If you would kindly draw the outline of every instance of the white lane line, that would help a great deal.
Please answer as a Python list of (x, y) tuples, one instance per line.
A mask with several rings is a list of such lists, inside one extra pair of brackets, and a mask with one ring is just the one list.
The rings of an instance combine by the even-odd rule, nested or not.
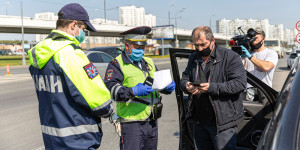
[(16, 82), (19, 81), (32, 79), (33, 78), (29, 75), (31, 74), (11, 74), (13, 75), (5, 76), (0, 76), (0, 83)]

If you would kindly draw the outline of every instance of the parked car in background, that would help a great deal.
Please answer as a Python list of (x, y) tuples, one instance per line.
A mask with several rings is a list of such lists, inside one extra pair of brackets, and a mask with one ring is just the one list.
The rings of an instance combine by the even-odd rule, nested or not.
[(122, 53), (122, 50), (120, 48), (116, 47), (96, 47), (94, 48), (89, 49), (86, 51), (99, 51), (104, 52), (108, 54), (114, 58), (118, 56), (118, 55)]
[(299, 55), (296, 53), (291, 53), (287, 58), (287, 66), (289, 69), (292, 65), (293, 66), (295, 58)]
[(300, 99), (299, 101), (300, 93), (299, 91), (300, 87), (300, 71), (298, 72), (300, 66), (299, 61), (299, 57), (297, 57), (293, 66), (286, 80), (278, 97), (276, 106), (272, 117), (270, 121), (264, 131), (260, 139), (259, 144), (257, 148), (259, 150), (299, 150), (300, 148)]
[(287, 48), (286, 50), (286, 54), (291, 54), (292, 52), (292, 48)]
[(266, 39), (264, 42), (265, 47), (269, 48), (277, 52), (278, 56), (278, 58), (283, 58), (285, 54), (285, 50), (283, 46), (282, 45), (281, 41), (279, 39), (273, 38), (275, 39), (269, 38), (271, 39)]
[(90, 62), (94, 62), (93, 63), (97, 69), (102, 79), (104, 78), (106, 70), (107, 67), (109, 62), (113, 59), (113, 57), (101, 51), (84, 51), (84, 52), (90, 61)]

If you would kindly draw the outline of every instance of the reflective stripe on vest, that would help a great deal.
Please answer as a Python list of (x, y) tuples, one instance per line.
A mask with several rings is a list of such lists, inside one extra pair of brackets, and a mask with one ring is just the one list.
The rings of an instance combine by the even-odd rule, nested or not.
[(97, 124), (93, 124), (95, 125), (82, 125), (74, 127), (58, 128), (52, 127), (41, 125), (42, 133), (54, 136), (60, 137), (64, 137), (68, 136), (81, 134), (85, 133), (90, 132), (94, 133), (99, 132), (99, 128)]
[[(158, 92), (153, 92), (152, 95), (153, 95), (153, 100), (151, 95), (151, 94), (150, 94), (146, 96), (135, 96), (138, 98), (142, 100), (150, 103), (150, 105), (147, 105), (137, 101), (132, 100), (124, 101), (116, 101), (116, 112), (119, 117), (120, 115), (122, 122), (127, 121), (125, 122), (134, 121), (141, 121), (145, 120), (149, 117), (151, 113), (153, 108), (153, 104), (157, 103), (159, 97)], [(122, 55), (120, 55), (115, 59), (119, 62), (120, 68), (124, 76), (124, 79), (122, 83), (124, 87), (133, 87), (137, 85), (139, 83), (143, 83), (145, 80), (147, 75), (149, 75), (153, 78), (155, 70), (155, 66), (152, 60), (148, 58), (144, 57), (144, 60), (147, 62), (150, 69), (149, 73), (143, 71), (132, 64), (128, 64), (123, 62)], [(110, 91), (113, 92), (115, 91)]]

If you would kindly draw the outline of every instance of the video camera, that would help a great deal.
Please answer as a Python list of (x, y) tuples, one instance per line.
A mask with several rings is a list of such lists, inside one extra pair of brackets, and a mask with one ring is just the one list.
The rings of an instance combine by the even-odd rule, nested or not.
[[(232, 38), (232, 41), (231, 39), (230, 44), (232, 47), (231, 49), (236, 52), (240, 55), (244, 54), (243, 53), (241, 46), (242, 44), (249, 52), (250, 53), (251, 53), (250, 44), (256, 40), (256, 34), (257, 34), (255, 30), (251, 28), (248, 31), (246, 35), (241, 28), (242, 27), (238, 27), (238, 29), (240, 33), (240, 35), (238, 35)], [(243, 35), (241, 33), (242, 31)]]

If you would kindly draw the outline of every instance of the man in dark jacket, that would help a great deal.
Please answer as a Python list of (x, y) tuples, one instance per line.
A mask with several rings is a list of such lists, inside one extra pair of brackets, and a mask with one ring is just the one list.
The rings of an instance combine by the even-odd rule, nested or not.
[(217, 149), (235, 149), (236, 145), (236, 126), (243, 121), (244, 117), (243, 112), (243, 106), (240, 94), (246, 87), (247, 82), (246, 79), (246, 73), (244, 69), (239, 55), (231, 50), (217, 46), (212, 32), (210, 28), (205, 26), (201, 26), (194, 29), (192, 33), (192, 41), (196, 50), (196, 52), (190, 55), (188, 64), (182, 75), (180, 86), (185, 93), (189, 93), (193, 101), (192, 108), (193, 106), (192, 116), (194, 121), (193, 136), (196, 150)]

